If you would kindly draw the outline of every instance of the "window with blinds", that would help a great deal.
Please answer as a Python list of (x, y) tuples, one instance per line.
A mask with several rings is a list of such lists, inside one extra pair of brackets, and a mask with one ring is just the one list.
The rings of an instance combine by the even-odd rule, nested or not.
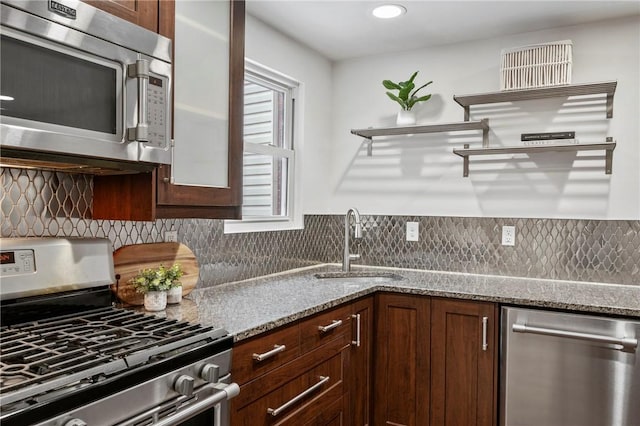
[(292, 151), (285, 128), (287, 122), (285, 112), (288, 108), (286, 104), (287, 93), (250, 80), (245, 80), (244, 112), (244, 138), (245, 148), (243, 166), (243, 217), (277, 217), (288, 216), (287, 206), (288, 190), (287, 186), (288, 162)]
[[(245, 70), (244, 95), (244, 142), (243, 165), (243, 222), (225, 221), (225, 232), (241, 232), (264, 229), (286, 229), (294, 223), (295, 207), (293, 186), (296, 169), (294, 142), (294, 122), (296, 97), (299, 83), (273, 70), (247, 60)], [(260, 223), (260, 228), (243, 227), (243, 225)], [(274, 228), (268, 228), (268, 223), (274, 223)]]

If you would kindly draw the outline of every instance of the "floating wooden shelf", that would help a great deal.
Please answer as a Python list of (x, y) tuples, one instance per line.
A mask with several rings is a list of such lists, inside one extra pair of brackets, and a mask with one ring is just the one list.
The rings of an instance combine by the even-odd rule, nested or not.
[(613, 99), (617, 84), (617, 81), (609, 81), (596, 83), (578, 84), (540, 88), (503, 91), (478, 94), (464, 95), (454, 95), (453, 99), (464, 108), (464, 120), (469, 121), (469, 108), (473, 105), (529, 100), (549, 98), (599, 94), (606, 94), (606, 118), (612, 118), (613, 114)]
[(605, 150), (605, 174), (612, 174), (612, 161), (613, 151), (617, 145), (609, 136), (606, 143), (567, 144), (551, 145), (521, 146), (500, 147), (490, 148), (487, 147), (470, 149), (465, 143), (465, 149), (454, 149), (453, 153), (464, 158), (463, 176), (468, 178), (469, 172), (469, 157), (479, 155), (519, 154), (527, 154), (547, 152), (572, 151)]
[(374, 137), (385, 136), (392, 136), (413, 134), (437, 133), (459, 131), (482, 130), (483, 134), (483, 146), (488, 146), (488, 132), (489, 130), (488, 119), (481, 119), (483, 120), (447, 123), (443, 123), (428, 125), (417, 125), (396, 127), (357, 129), (352, 129), (350, 133), (368, 139), (367, 153), (368, 157), (372, 155), (372, 141)]

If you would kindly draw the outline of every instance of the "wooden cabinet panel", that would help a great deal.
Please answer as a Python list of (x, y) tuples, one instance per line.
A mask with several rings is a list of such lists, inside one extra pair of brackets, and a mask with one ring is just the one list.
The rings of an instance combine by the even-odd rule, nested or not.
[[(498, 311), (496, 304), (479, 302), (432, 298), (431, 310), (431, 425), (468, 425), (487, 426), (496, 424), (497, 399)], [(486, 330), (483, 334), (483, 318), (486, 318)], [(487, 347), (483, 347), (483, 336), (486, 336)]]
[(346, 424), (354, 426), (363, 426), (371, 424), (372, 414), (372, 373), (373, 351), (372, 347), (374, 310), (373, 297), (367, 297), (353, 303), (352, 336), (352, 342), (349, 361), (349, 409), (350, 421)]
[(345, 421), (345, 401), (341, 398), (336, 399), (325, 408), (320, 409), (316, 417), (307, 422), (301, 423), (299, 422), (295, 425), (301, 424), (305, 426), (351, 426), (352, 424)]
[[(266, 373), (298, 357), (300, 353), (299, 346), (299, 326), (296, 324), (290, 326), (242, 343), (233, 348), (233, 377), (235, 381), (241, 385)], [(253, 354), (263, 354), (276, 349), (277, 353), (261, 361), (254, 359)], [(284, 350), (278, 351), (278, 348), (284, 346)]]
[[(344, 305), (344, 306), (329, 310), (304, 320), (300, 324), (300, 347), (302, 354), (317, 347), (341, 334), (350, 333), (351, 327), (351, 305)], [(323, 327), (326, 331), (319, 330)]]
[(133, 23), (150, 30), (154, 32), (158, 32), (158, 2), (163, 0), (81, 0), (95, 7)]
[(376, 354), (374, 374), (375, 404), (374, 413), (375, 425), (386, 425), (427, 426), (429, 422), (430, 361), (429, 357), (430, 335), (430, 298), (416, 296), (388, 294), (378, 294), (376, 301)]
[(327, 392), (321, 394), (314, 398), (307, 404), (302, 407), (280, 422), (274, 423), (280, 426), (317, 426), (350, 425), (344, 421), (345, 417), (345, 402), (344, 397), (339, 394), (343, 391), (343, 383), (330, 388)]
[(93, 200), (92, 219), (119, 219), (135, 221), (148, 221), (156, 217), (155, 187), (156, 172), (131, 175), (101, 176), (93, 176)]

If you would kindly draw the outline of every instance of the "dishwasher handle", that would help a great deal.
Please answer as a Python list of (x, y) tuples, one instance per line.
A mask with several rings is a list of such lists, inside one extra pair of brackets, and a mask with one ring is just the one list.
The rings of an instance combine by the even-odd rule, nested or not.
[(621, 338), (610, 336), (570, 331), (566, 330), (546, 328), (531, 326), (524, 324), (513, 324), (512, 328), (513, 332), (528, 333), (561, 337), (565, 337), (596, 342), (620, 345), (626, 349), (636, 349), (638, 345), (638, 341), (636, 338), (626, 337)]

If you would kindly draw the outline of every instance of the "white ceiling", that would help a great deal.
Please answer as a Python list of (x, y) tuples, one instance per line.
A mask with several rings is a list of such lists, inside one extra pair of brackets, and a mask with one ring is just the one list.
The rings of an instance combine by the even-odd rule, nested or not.
[[(571, 0), (558, 1), (542, 0), (535, 1), (521, 0), (488, 1), (480, 0), (412, 0), (371, 1), (367, 0), (247, 0), (247, 12), (262, 21), (319, 52), (331, 60), (337, 60), (454, 43), (475, 39), (490, 38), (502, 35), (520, 33), (632, 15), (640, 15), (640, 0), (613, 1)], [(401, 4), (407, 9), (407, 13), (399, 18), (388, 20), (381, 20), (373, 17), (370, 12), (375, 6), (386, 3)]]

